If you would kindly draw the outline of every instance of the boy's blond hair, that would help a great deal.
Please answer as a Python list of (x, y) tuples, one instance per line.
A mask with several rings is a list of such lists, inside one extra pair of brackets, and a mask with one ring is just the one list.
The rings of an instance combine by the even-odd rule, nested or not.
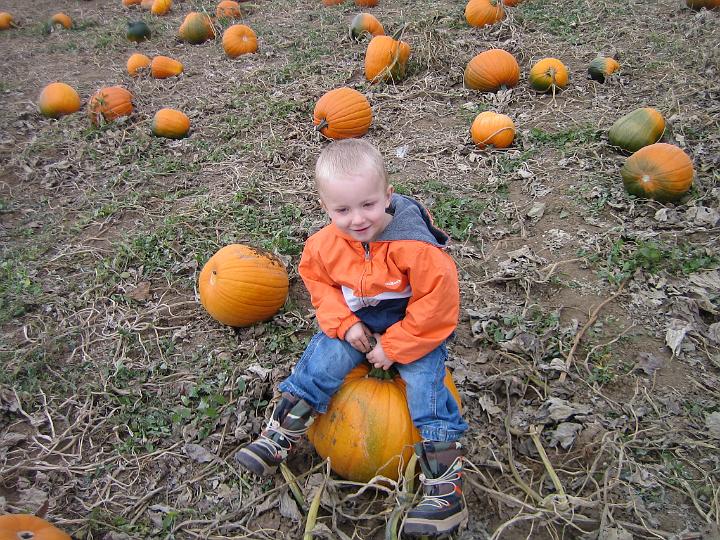
[(322, 151), (317, 160), (315, 170), (315, 181), (316, 189), (320, 191), (323, 184), (336, 177), (356, 174), (361, 171), (369, 172), (382, 181), (386, 188), (388, 184), (388, 178), (382, 155), (372, 144), (361, 139), (350, 138), (332, 142)]

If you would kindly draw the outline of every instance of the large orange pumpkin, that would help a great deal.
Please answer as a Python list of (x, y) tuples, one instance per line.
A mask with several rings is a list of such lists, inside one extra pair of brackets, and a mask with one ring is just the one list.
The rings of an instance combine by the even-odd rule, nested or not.
[(0, 516), (0, 540), (72, 540), (70, 536), (45, 520), (36, 516), (27, 514), (9, 514)]
[(172, 7), (172, 0), (154, 0), (151, 6), (151, 13), (155, 15), (164, 15), (169, 12)]
[(355, 1), (355, 5), (359, 7), (373, 7), (377, 6), (378, 2), (378, 0), (353, 0)]
[(227, 28), (223, 34), (222, 41), (223, 48), (226, 54), (231, 58), (235, 58), (244, 54), (255, 53), (258, 49), (257, 37), (253, 29), (246, 25), (242, 24), (236, 24)]
[(6, 30), (16, 26), (14, 19), (11, 13), (7, 12), (0, 12), (0, 30)]
[(216, 6), (216, 17), (220, 19), (224, 18), (233, 19), (239, 18), (243, 15), (239, 5), (237, 1), (231, 0), (223, 0)]
[(507, 148), (512, 142), (515, 135), (515, 127), (513, 121), (509, 116), (489, 111), (484, 111), (477, 115), (471, 126), (471, 137), (475, 144), (481, 149), (491, 145), (497, 148)]
[(331, 90), (322, 96), (315, 105), (313, 116), (313, 121), (316, 127), (325, 136), (332, 139), (338, 139), (360, 137), (367, 132), (372, 121), (372, 111), (369, 103), (365, 96), (356, 90), (346, 87)]
[(41, 113), (46, 117), (57, 118), (64, 115), (76, 112), (80, 109), (81, 104), (79, 95), (73, 87), (61, 82), (55, 82), (47, 85), (42, 91), (38, 100), (38, 107)]
[(353, 40), (358, 40), (363, 33), (367, 32), (373, 36), (384, 35), (384, 28), (378, 19), (370, 13), (358, 13), (353, 19), (350, 26), (350, 35)]
[(52, 27), (61, 26), (66, 29), (72, 29), (73, 25), (72, 19), (66, 14), (61, 12), (53, 15), (50, 20), (50, 24)]
[(133, 53), (128, 59), (127, 63), (127, 67), (128, 73), (133, 77), (140, 75), (139, 70), (150, 67), (151, 63), (150, 58), (143, 54), (139, 53)]
[(287, 272), (282, 262), (269, 254), (241, 244), (232, 244), (222, 248), (212, 256), (204, 266), (199, 277), (199, 293), (201, 303), (212, 317), (223, 324), (235, 327), (244, 327), (271, 318), (284, 304), (287, 297), (289, 283)]
[(132, 99), (132, 94), (124, 88), (119, 86), (113, 86), (100, 89), (91, 98), (88, 105), (88, 109), (91, 122), (96, 125), (103, 121), (110, 122), (122, 116), (127, 116), (131, 114), (133, 110)]
[(664, 143), (656, 143), (644, 147), (628, 157), (621, 170), (621, 174), (625, 188), (632, 195), (649, 198), (663, 202), (676, 202), (689, 191), (693, 181), (694, 171), (692, 160), (683, 150), (676, 146)]
[(464, 74), (464, 84), (469, 88), (479, 90), (483, 92), (496, 92), (503, 88), (511, 88), (518, 84), (520, 72), (519, 64), (512, 54), (502, 49), (489, 49), (473, 57), (466, 67)]
[(180, 75), (183, 71), (183, 64), (177, 60), (169, 57), (160, 55), (153, 58), (151, 64), (151, 73), (154, 78), (163, 79)]
[(152, 133), (156, 136), (174, 139), (179, 139), (185, 137), (189, 131), (190, 125), (189, 119), (183, 112), (173, 109), (167, 108), (163, 108), (156, 113), (153, 119), (151, 127)]
[(469, 25), (476, 27), (482, 27), (487, 25), (491, 25), (502, 20), (505, 16), (505, 12), (501, 2), (498, 0), (469, 0), (465, 8), (465, 18)]
[[(413, 452), (412, 445), (422, 439), (412, 421), (407, 404), (405, 383), (398, 374), (376, 369), (371, 370), (369, 364), (363, 362), (349, 373), (337, 393), (332, 397), (326, 413), (317, 417), (308, 432), (308, 437), (321, 457), (330, 459), (332, 471), (346, 479), (365, 483), (379, 474), (397, 481), (401, 465), (406, 465)], [(446, 369), (445, 384), (460, 407), (460, 398), (450, 374)]]
[(686, 0), (687, 6), (693, 9), (699, 9), (703, 8), (710, 9), (720, 9), (720, 0)]
[(368, 81), (373, 82), (390, 79), (394, 81), (398, 81), (403, 79), (405, 75), (407, 64), (411, 50), (409, 45), (405, 42), (396, 40), (389, 36), (381, 35), (373, 37), (368, 45), (365, 57), (365, 76)]
[(192, 44), (199, 44), (211, 39), (215, 39), (215, 32), (210, 18), (205, 14), (197, 12), (189, 12), (186, 16), (179, 29), (179, 36), (182, 40)]
[(531, 69), (529, 75), (529, 82), (534, 89), (543, 92), (552, 90), (554, 94), (557, 89), (563, 89), (567, 84), (569, 79), (569, 75), (566, 66), (559, 60), (555, 58), (545, 58), (538, 61)]

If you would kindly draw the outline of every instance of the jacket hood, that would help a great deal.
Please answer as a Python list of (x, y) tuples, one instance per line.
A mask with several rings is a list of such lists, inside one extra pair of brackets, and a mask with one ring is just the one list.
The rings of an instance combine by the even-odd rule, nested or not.
[(387, 212), (393, 215), (393, 219), (375, 241), (412, 240), (423, 241), (442, 248), (446, 247), (450, 237), (440, 229), (433, 225), (431, 216), (424, 206), (412, 198), (397, 194), (393, 194), (390, 206)]

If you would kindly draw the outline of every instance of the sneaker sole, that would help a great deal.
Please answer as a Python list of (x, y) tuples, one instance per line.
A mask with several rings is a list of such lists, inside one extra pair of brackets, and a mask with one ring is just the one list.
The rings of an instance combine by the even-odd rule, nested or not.
[(404, 535), (413, 537), (424, 536), (436, 537), (447, 534), (451, 534), (462, 528), (466, 527), (468, 522), (468, 512), (465, 507), (462, 511), (443, 520), (438, 520), (418, 518), (413, 518), (409, 519), (404, 522), (402, 532)]
[(274, 475), (278, 470), (278, 465), (270, 466), (260, 457), (251, 451), (245, 448), (242, 448), (235, 454), (234, 459), (242, 468), (259, 476), (267, 476)]

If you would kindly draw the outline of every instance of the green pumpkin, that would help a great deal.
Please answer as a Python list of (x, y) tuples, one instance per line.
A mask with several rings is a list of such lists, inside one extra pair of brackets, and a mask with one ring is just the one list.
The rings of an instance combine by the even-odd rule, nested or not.
[(128, 22), (127, 39), (134, 42), (140, 42), (151, 38), (151, 31), (147, 24), (141, 21), (135, 22)]
[(615, 72), (620, 67), (618, 62), (613, 58), (609, 58), (598, 56), (588, 65), (588, 73), (591, 79), (603, 83), (605, 78)]
[(647, 107), (637, 109), (618, 119), (609, 130), (608, 136), (611, 144), (630, 152), (635, 152), (641, 148), (657, 142), (663, 135), (665, 128), (665, 120), (661, 113), (652, 108)]

